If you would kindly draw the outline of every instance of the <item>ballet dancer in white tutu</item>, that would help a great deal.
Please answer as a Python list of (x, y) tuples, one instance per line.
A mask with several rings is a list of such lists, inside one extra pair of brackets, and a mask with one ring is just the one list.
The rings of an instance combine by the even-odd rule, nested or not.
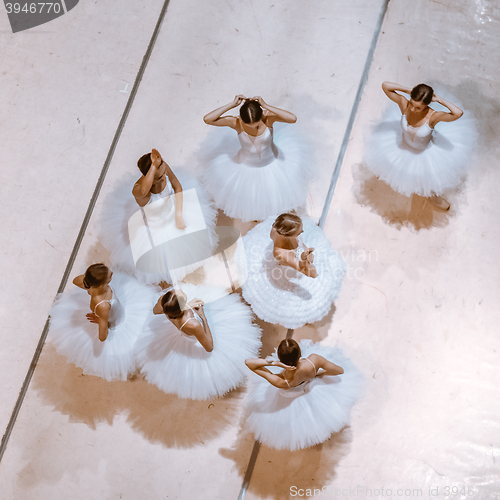
[(201, 400), (222, 396), (242, 383), (245, 377), (244, 361), (247, 357), (258, 353), (261, 345), (261, 329), (252, 323), (253, 317), (251, 310), (236, 294), (226, 295), (221, 288), (183, 284), (181, 289), (166, 288), (158, 300), (148, 321), (144, 334), (136, 344), (136, 359), (147, 381), (152, 383), (165, 392), (171, 394), (176, 394), (182, 398)]
[[(408, 196), (415, 194), (426, 197), (437, 207), (445, 211), (450, 208), (450, 204), (442, 195), (446, 189), (456, 187), (462, 180), (470, 165), (471, 152), (477, 137), (474, 119), (469, 116), (462, 117), (463, 111), (456, 105), (435, 94), (432, 88), (425, 84), (420, 84), (411, 89), (395, 83), (383, 82), (382, 88), (386, 95), (399, 106), (399, 111), (394, 107), (390, 109), (388, 117), (376, 127), (369, 144), (367, 155), (367, 166), (376, 175), (387, 183), (396, 191)], [(431, 109), (430, 103), (435, 103), (445, 107), (445, 111)], [(442, 122), (447, 122), (436, 130), (435, 126)], [(409, 100), (398, 92), (411, 95)]]
[[(313, 168), (313, 163), (306, 147), (294, 134), (293, 128), (273, 124), (280, 122), (291, 124), (296, 122), (296, 116), (289, 112), (267, 104), (261, 97), (247, 98), (239, 94), (232, 102), (209, 113), (203, 118), (206, 124), (221, 127), (227, 127), (227, 132), (220, 131), (213, 139), (213, 145), (200, 153), (204, 169), (203, 179), (209, 193), (215, 201), (216, 206), (224, 211), (226, 215), (246, 221), (262, 220), (271, 215), (291, 210), (306, 204), (308, 184)], [(239, 116), (221, 116), (228, 111), (241, 105)]]
[(142, 174), (141, 178), (133, 184), (135, 177), (127, 174), (114, 191), (107, 196), (104, 202), (101, 214), (101, 239), (105, 247), (111, 251), (110, 260), (113, 266), (134, 275), (142, 282), (151, 284), (166, 280), (171, 283), (176, 282), (202, 265), (202, 261), (211, 256), (217, 241), (215, 230), (216, 211), (198, 182), (185, 173), (175, 175), (156, 149), (144, 155), (138, 160), (138, 167)]
[[(50, 338), (57, 351), (67, 357), (68, 361), (83, 369), (84, 374), (97, 376), (109, 380), (126, 380), (128, 375), (136, 370), (134, 354), (134, 346), (142, 331), (156, 292), (150, 287), (139, 283), (132, 277), (125, 274), (114, 273), (103, 263), (91, 265), (84, 274), (76, 277), (72, 282), (82, 290), (71, 290), (58, 297), (50, 313)], [(91, 312), (86, 313), (89, 309), (89, 295)]]
[(339, 431), (349, 423), (351, 407), (361, 395), (363, 383), (363, 377), (356, 367), (342, 353), (338, 347), (326, 347), (308, 340), (302, 340), (299, 344), (292, 339), (284, 339), (273, 355), (265, 359), (246, 359), (246, 365), (261, 378), (250, 377), (246, 403), (247, 425), (259, 441), (273, 448), (295, 450), (312, 446), (324, 442), (334, 433)]
[(247, 266), (248, 277), (242, 286), (243, 296), (258, 317), (270, 323), (283, 325), (287, 328), (297, 328), (306, 324), (321, 320), (329, 311), (341, 288), (346, 266), (337, 252), (331, 248), (330, 244), (320, 228), (309, 218), (302, 219), (295, 214), (286, 213), (276, 217), (270, 217), (243, 236), (244, 260), (240, 259), (243, 252), (237, 257), (242, 264)]

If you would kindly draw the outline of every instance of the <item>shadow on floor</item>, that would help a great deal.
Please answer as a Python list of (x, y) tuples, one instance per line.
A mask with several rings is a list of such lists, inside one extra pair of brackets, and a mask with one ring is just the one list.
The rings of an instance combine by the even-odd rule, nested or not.
[(131, 427), (151, 442), (161, 444), (169, 448), (189, 448), (216, 438), (225, 430), (227, 426), (237, 420), (241, 397), (241, 390), (232, 391), (222, 398), (205, 401), (183, 400), (174, 395), (167, 395), (138, 375), (131, 380), (108, 382), (98, 377), (83, 375), (82, 370), (67, 362), (65, 357), (58, 354), (51, 345), (46, 344), (33, 381), (33, 386), (46, 403), (52, 405), (54, 409), (64, 415), (68, 415), (70, 422), (84, 423), (93, 430), (103, 421), (112, 426), (115, 416), (125, 411)]
[[(336, 309), (334, 303), (327, 315), (319, 321), (294, 329), (291, 337), (298, 342), (303, 339), (311, 339), (314, 343), (319, 342), (328, 337), (331, 326)], [(288, 337), (288, 329), (280, 325), (267, 323), (254, 315), (254, 322), (262, 329), (262, 345), (260, 355), (263, 358), (273, 353), (279, 345), (281, 341)]]
[[(280, 499), (290, 497), (294, 487), (305, 489), (321, 488), (331, 483), (336, 475), (335, 469), (343, 458), (348, 455), (352, 439), (352, 434), (348, 426), (341, 431), (335, 434), (326, 442), (316, 446), (302, 450), (291, 452), (287, 450), (275, 450), (264, 445), (260, 446), (259, 452), (248, 488), (249, 492), (263, 498), (273, 498)], [(224, 457), (234, 461), (237, 470), (243, 482), (254, 442), (253, 434), (245, 431), (241, 431), (235, 444), (232, 448), (220, 448), (219, 453)]]
[(417, 231), (434, 227), (445, 227), (457, 212), (457, 206), (461, 202), (458, 190), (446, 192), (444, 196), (451, 205), (450, 211), (444, 211), (437, 208), (426, 198), (416, 195), (409, 197), (396, 192), (388, 184), (377, 178), (365, 165), (359, 164), (353, 168), (353, 174), (355, 181), (355, 199), (361, 205), (368, 206), (371, 211), (379, 215), (388, 224), (398, 229), (405, 227), (411, 228)]
[(314, 342), (319, 342), (327, 338), (331, 330), (334, 319), (334, 315), (336, 311), (336, 307), (333, 303), (331, 308), (327, 315), (319, 321), (311, 324), (307, 324), (299, 328), (295, 329), (292, 338), (298, 342), (303, 339), (310, 339)]

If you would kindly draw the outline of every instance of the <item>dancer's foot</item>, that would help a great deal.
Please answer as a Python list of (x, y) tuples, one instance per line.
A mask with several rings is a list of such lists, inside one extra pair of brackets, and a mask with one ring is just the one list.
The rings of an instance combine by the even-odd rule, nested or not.
[(447, 200), (440, 196), (436, 196), (429, 197), (429, 199), (433, 205), (440, 209), (444, 211), (448, 211), (450, 208), (450, 204)]

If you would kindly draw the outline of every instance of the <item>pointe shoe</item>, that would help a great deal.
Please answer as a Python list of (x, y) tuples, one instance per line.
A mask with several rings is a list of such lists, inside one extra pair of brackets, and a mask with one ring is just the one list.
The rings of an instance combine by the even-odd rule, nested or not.
[(448, 211), (450, 208), (450, 204), (447, 200), (440, 196), (433, 196), (429, 198), (429, 199), (433, 205), (440, 209), (444, 211)]

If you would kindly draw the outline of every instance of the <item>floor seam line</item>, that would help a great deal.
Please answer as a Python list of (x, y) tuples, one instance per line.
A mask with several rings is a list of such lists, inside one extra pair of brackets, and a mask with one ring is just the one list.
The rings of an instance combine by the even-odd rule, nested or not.
[(322, 212), (318, 224), (319, 227), (324, 228), (333, 197), (336, 186), (344, 160), (348, 144), (351, 137), (353, 127), (358, 111), (359, 105), (368, 77), (369, 72), (373, 61), (375, 51), (390, 0), (384, 0), (375, 27), (372, 39), (363, 70), (358, 87), (344, 135), (334, 169), (329, 188)]
[[(165, 0), (146, 51), (144, 55), (131, 92), (123, 113), (121, 117), (95, 188), (82, 223), (58, 289), (57, 294), (62, 293), (66, 285), (91, 217), (115, 151), (134, 101), (159, 34), (170, 0)], [(47, 337), (49, 326), (49, 317), (47, 319), (28, 370), (0, 445), (0, 462), (1, 462), (21, 408)]]

